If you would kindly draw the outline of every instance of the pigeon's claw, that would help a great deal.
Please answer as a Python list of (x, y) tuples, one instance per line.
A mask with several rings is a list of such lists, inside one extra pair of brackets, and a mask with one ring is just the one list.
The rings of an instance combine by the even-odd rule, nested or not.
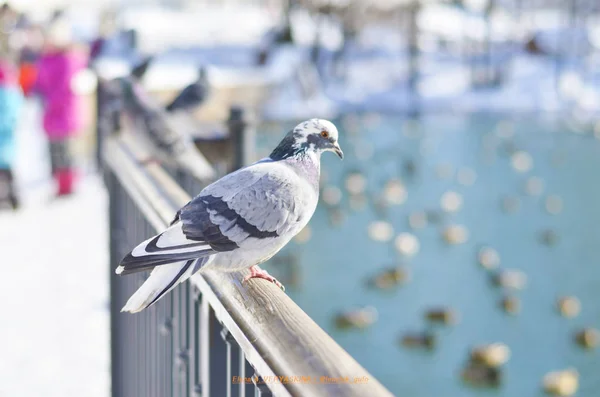
[(266, 270), (261, 269), (258, 265), (250, 267), (250, 274), (243, 279), (243, 283), (244, 283), (253, 278), (260, 278), (266, 280), (275, 284), (285, 292), (285, 287), (275, 278), (269, 274)]
[(139, 165), (142, 166), (155, 165), (153, 164), (160, 165), (161, 163), (157, 158), (151, 157), (147, 157), (149, 158), (146, 158), (138, 160)]

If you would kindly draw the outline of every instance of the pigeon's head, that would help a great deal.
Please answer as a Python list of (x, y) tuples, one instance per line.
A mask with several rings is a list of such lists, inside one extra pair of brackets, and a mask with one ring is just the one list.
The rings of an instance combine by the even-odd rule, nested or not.
[(338, 142), (338, 131), (334, 124), (329, 121), (321, 119), (310, 119), (299, 124), (290, 132), (286, 136), (271, 154), (270, 157), (275, 160), (283, 159), (294, 156), (304, 154), (315, 154), (319, 155), (326, 151), (330, 151), (334, 152), (343, 160), (343, 153)]

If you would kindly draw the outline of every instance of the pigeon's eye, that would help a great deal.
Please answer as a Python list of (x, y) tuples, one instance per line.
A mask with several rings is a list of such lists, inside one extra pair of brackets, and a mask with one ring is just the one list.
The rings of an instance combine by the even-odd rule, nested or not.
[(329, 133), (326, 131), (324, 130), (320, 132), (320, 136), (324, 138), (328, 138), (329, 137)]

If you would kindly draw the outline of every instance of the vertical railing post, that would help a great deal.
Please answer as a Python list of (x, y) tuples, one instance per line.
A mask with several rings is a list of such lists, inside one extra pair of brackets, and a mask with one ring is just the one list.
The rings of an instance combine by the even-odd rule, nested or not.
[(111, 335), (110, 339), (111, 347), (111, 395), (115, 397), (119, 397), (123, 395), (121, 392), (121, 383), (118, 352), (118, 332), (120, 328), (117, 317), (115, 314), (118, 309), (115, 301), (118, 294), (116, 290), (115, 276), (111, 265), (118, 255), (118, 246), (119, 242), (116, 237), (115, 230), (119, 218), (116, 206), (117, 199), (115, 190), (116, 186), (116, 176), (111, 172), (105, 172), (105, 183), (107, 187), (109, 195), (109, 239), (110, 251), (108, 269), (109, 274), (110, 308), (110, 323)]
[(232, 397), (232, 367), (233, 363), (232, 354), (232, 342), (235, 343), (235, 341), (231, 334), (227, 328), (223, 327), (220, 334), (223, 340), (225, 341), (226, 345), (226, 397)]
[[(169, 311), (168, 305), (170, 302), (166, 301), (164, 302), (159, 302), (159, 315), (158, 319), (159, 323), (159, 334), (160, 340), (159, 344), (160, 352), (160, 359), (161, 369), (158, 375), (160, 380), (159, 387), (159, 395), (165, 396), (170, 393), (171, 385), (170, 379), (172, 374), (165, 369), (169, 367), (168, 362), (171, 358), (169, 348), (172, 339), (173, 327), (173, 320)], [(169, 297), (165, 297), (167, 300)]]
[(173, 301), (174, 323), (176, 326), (173, 333), (173, 366), (172, 370), (173, 386), (173, 396), (182, 396), (182, 381), (185, 376), (187, 364), (186, 353), (183, 348), (184, 342), (181, 337), (182, 331), (185, 327), (185, 320), (181, 314), (181, 308), (183, 304), (182, 290), (181, 287), (170, 293)]
[(210, 396), (210, 343), (209, 345), (210, 337), (210, 307), (207, 299), (202, 298), (200, 312), (200, 375), (202, 396)]
[(102, 121), (104, 117), (104, 105), (103, 107), (104, 97), (103, 91), (104, 89), (104, 84), (102, 80), (98, 74), (97, 76), (96, 95), (95, 100), (96, 98), (96, 166), (99, 171), (103, 168), (102, 149), (104, 133), (104, 124)]
[(111, 395), (114, 397), (121, 397), (125, 396), (124, 388), (125, 370), (123, 367), (123, 358), (121, 347), (124, 343), (123, 325), (121, 320), (119, 303), (123, 298), (123, 286), (119, 284), (115, 273), (112, 264), (118, 261), (122, 252), (122, 245), (125, 238), (123, 224), (124, 220), (124, 209), (123, 207), (125, 198), (122, 189), (116, 176), (112, 171), (105, 172), (105, 182), (109, 192), (109, 237), (110, 251), (108, 269), (109, 274), (110, 302), (111, 356)]
[(223, 369), (227, 364), (227, 353), (226, 344), (222, 342), (217, 332), (212, 332), (214, 328), (223, 326), (218, 321), (207, 299), (202, 297), (200, 312), (200, 363), (201, 385), (201, 394), (203, 397), (220, 396), (224, 396), (230, 379), (226, 379)]
[(190, 376), (189, 383), (190, 391), (188, 394), (192, 397), (201, 397), (202, 393), (201, 378), (200, 379), (201, 364), (200, 359), (201, 355), (200, 350), (201, 318), (200, 310), (202, 296), (199, 289), (195, 286), (191, 284), (192, 290), (193, 300), (190, 305), (189, 315), (191, 320), (190, 350)]
[(239, 384), (239, 397), (246, 397), (246, 388), (247, 386), (245, 381), (246, 377), (245, 375), (246, 373), (246, 369), (247, 363), (246, 361), (244, 352), (240, 349), (239, 359), (238, 364), (238, 368), (239, 376), (241, 380)]
[(231, 142), (233, 147), (233, 159), (232, 166), (233, 170), (241, 168), (249, 164), (254, 160), (255, 133), (253, 128), (248, 121), (243, 108), (235, 106), (231, 106), (229, 118), (227, 121), (227, 125)]
[(483, 73), (480, 73), (480, 76), (483, 76), (483, 85), (486, 87), (493, 85), (495, 81), (495, 70), (493, 66), (492, 52), (493, 50), (491, 42), (492, 41), (491, 14), (495, 8), (494, 0), (489, 0), (483, 12), (484, 25), (485, 31), (482, 44), (482, 64)]
[(121, 115), (120, 111), (121, 97), (121, 93), (117, 90), (116, 86), (104, 78), (97, 72), (96, 99), (96, 164), (98, 169), (102, 171), (104, 162), (102, 151), (103, 144), (107, 137), (115, 133), (120, 130)]
[(408, 85), (411, 101), (408, 111), (410, 117), (417, 117), (420, 113), (420, 99), (417, 84), (418, 83), (419, 63), (418, 31), (417, 18), (420, 6), (418, 2), (408, 4), (409, 15), (408, 48)]

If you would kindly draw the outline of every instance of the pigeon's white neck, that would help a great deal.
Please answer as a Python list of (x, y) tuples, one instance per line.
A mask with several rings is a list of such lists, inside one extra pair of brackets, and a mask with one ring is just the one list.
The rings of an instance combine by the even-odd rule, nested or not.
[(317, 192), (319, 188), (320, 168), (320, 155), (314, 151), (304, 151), (295, 155), (282, 160), (285, 164), (292, 168), (298, 175), (309, 181)]

